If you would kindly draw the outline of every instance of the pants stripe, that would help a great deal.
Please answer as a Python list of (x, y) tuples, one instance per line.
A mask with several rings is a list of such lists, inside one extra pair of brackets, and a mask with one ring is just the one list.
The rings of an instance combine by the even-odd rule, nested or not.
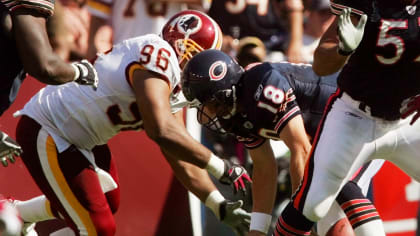
[(341, 96), (342, 92), (338, 88), (337, 91), (332, 95), (330, 97), (325, 108), (324, 113), (319, 125), (313, 141), (312, 148), (310, 153), (309, 158), (306, 163), (303, 181), (302, 179), (301, 184), (294, 195), (292, 196), (293, 204), (294, 208), (299, 211), (303, 212), (304, 205), (307, 194), (309, 190), (310, 184), (312, 180), (313, 171), (314, 167), (314, 161), (313, 154), (314, 156), (314, 151), (318, 142), (321, 131), (325, 122), (326, 117), (329, 111), (330, 111), (335, 100)]
[(56, 146), (52, 138), (45, 130), (41, 129), (38, 134), (37, 145), (38, 154), (40, 158), (41, 165), (45, 176), (56, 195), (59, 199), (66, 211), (77, 226), (81, 235), (86, 235), (93, 236), (97, 235), (96, 230), (88, 212), (79, 202), (67, 183), (58, 163)]

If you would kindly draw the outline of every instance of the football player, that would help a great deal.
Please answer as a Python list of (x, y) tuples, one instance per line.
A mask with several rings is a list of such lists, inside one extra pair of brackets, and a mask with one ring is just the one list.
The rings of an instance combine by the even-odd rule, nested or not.
[[(305, 175), (300, 188), (293, 196), (293, 200), (279, 218), (277, 228), (299, 235), (306, 235), (314, 223), (324, 216), (343, 185), (360, 165), (370, 159), (377, 158), (390, 160), (416, 180), (420, 181), (420, 122), (416, 122), (420, 109), (420, 81), (418, 77), (420, 70), (420, 35), (419, 31), (420, 1), (416, 0), (383, 1), (369, 0), (361, 1), (341, 0), (331, 0), (331, 11), (338, 16), (323, 36), (315, 53), (314, 64), (314, 71), (321, 75), (329, 74), (342, 68), (338, 78), (338, 90), (330, 100), (325, 110), (325, 118), (321, 121), (305, 171)], [(368, 235), (383, 235), (375, 226), (369, 229)], [(365, 234), (356, 228), (355, 235)], [(285, 235), (279, 230), (278, 235)]]
[[(119, 188), (117, 174), (113, 159), (106, 143), (112, 137), (123, 130), (145, 130), (148, 136), (157, 143), (181, 182), (194, 193), (223, 221), (235, 227), (246, 224), (250, 216), (240, 208), (241, 202), (228, 202), (216, 189), (205, 170), (209, 172), (222, 182), (235, 185), (242, 190), (244, 186), (244, 180), (250, 180), (244, 168), (222, 160), (191, 137), (186, 130), (183, 122), (182, 109), (187, 103), (180, 89), (180, 68), (196, 53), (205, 49), (220, 48), (222, 42), (220, 28), (209, 16), (197, 11), (182, 11), (171, 18), (162, 29), (161, 36), (150, 34), (126, 40), (116, 45), (108, 53), (99, 55), (94, 64), (101, 81), (96, 91), (74, 83), (57, 86), (48, 86), (41, 90), (17, 113), (21, 118), (17, 127), (17, 139), (23, 149), (22, 160), (39, 187), (50, 202), (51, 210), (45, 210), (45, 204), (36, 211), (30, 211), (26, 216), (21, 213), (23, 219), (36, 217), (41, 220), (54, 216), (64, 219), (77, 235), (114, 235), (116, 229), (113, 213), (117, 210), (119, 202)], [(38, 203), (45, 202), (45, 198), (39, 199)]]
[[(0, 0), (0, 49), (1, 53), (0, 60), (1, 80), (2, 78), (1, 89), (2, 93), (0, 97), (0, 115), (8, 108), (15, 99), (20, 86), (27, 73), (43, 83), (55, 85), (73, 81), (80, 84), (96, 87), (98, 82), (96, 72), (90, 63), (85, 60), (73, 64), (69, 64), (60, 59), (52, 50), (46, 31), (46, 22), (49, 16), (53, 15), (54, 7), (54, 1), (50, 0), (43, 0), (39, 1), (31, 0), (26, 1), (12, 0)], [(14, 163), (14, 157), (19, 156), (22, 151), (20, 146), (6, 134), (0, 131), (0, 159), (4, 167), (7, 166), (9, 162)]]
[[(315, 138), (316, 130), (329, 96), (336, 90), (336, 74), (323, 77), (317, 76), (313, 71), (310, 65), (285, 63), (258, 63), (249, 65), (245, 71), (231, 58), (222, 52), (215, 50), (208, 50), (194, 56), (187, 64), (183, 71), (182, 86), (184, 94), (191, 102), (199, 104), (197, 117), (199, 122), (208, 128), (218, 132), (234, 134), (249, 150), (254, 164), (253, 181), (253, 211), (251, 220), (250, 235), (266, 235), (271, 221), (271, 212), (276, 189), (276, 166), (272, 149), (267, 139), (283, 140), (291, 151), (290, 170), (293, 192), (297, 189), (304, 172), (304, 168), (311, 146), (307, 134), (311, 139)], [(354, 228), (360, 227), (365, 228), (367, 224), (380, 218), (373, 205), (365, 196), (371, 177), (382, 167), (383, 159), (367, 165), (349, 182), (345, 186), (336, 200), (346, 212)], [(320, 231), (321, 235), (325, 235), (333, 224), (346, 216), (338, 212), (338, 206), (326, 222), (322, 222)], [(352, 235), (351, 227), (349, 234), (342, 233), (334, 235)]]

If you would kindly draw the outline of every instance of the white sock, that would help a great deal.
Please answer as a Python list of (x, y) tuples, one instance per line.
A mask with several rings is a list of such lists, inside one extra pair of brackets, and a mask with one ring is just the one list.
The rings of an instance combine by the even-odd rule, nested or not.
[(383, 224), (381, 220), (375, 220), (368, 222), (361, 225), (355, 228), (354, 231), (357, 236), (373, 236), (371, 235), (380, 236), (386, 236)]
[(26, 201), (21, 201), (15, 200), (16, 207), (18, 210), (20, 215), (24, 222), (36, 222), (53, 219), (55, 218), (51, 211), (50, 203), (43, 194), (40, 196), (36, 197)]
[(222, 159), (221, 159), (212, 153), (206, 167), (205, 167), (208, 172), (218, 179), (220, 179), (224, 172), (224, 166), (225, 164)]

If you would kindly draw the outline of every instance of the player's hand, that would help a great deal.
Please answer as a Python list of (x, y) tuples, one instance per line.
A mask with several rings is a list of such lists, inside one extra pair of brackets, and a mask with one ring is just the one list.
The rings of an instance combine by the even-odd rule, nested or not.
[(224, 173), (222, 176), (219, 180), (221, 183), (229, 185), (233, 184), (235, 194), (239, 190), (241, 190), (245, 195), (246, 193), (246, 182), (251, 183), (252, 181), (247, 172), (245, 168), (240, 165), (231, 162), (227, 160), (223, 160), (225, 164), (224, 169)]
[(82, 85), (87, 85), (92, 86), (94, 90), (96, 90), (98, 86), (98, 76), (96, 70), (93, 66), (88, 60), (85, 59), (81, 61), (73, 63), (72, 65), (74, 66), (76, 75), (76, 79), (74, 81)]
[(420, 95), (417, 95), (405, 100), (402, 104), (401, 110), (400, 111), (402, 120), (403, 119), (404, 119), (411, 115), (411, 114), (416, 113), (413, 117), (410, 122), (410, 125), (414, 124), (414, 123), (420, 116)]
[(3, 166), (7, 167), (9, 162), (11, 163), (15, 163), (15, 157), (20, 156), (23, 152), (21, 147), (20, 147), (16, 141), (11, 138), (5, 133), (0, 131), (0, 160)]
[(341, 13), (339, 17), (338, 23), (339, 49), (339, 53), (342, 55), (350, 55), (359, 45), (363, 37), (364, 31), (365, 26), (367, 21), (367, 17), (366, 13), (361, 16), (357, 26), (354, 26), (351, 19), (351, 9), (346, 7)]
[(234, 202), (227, 200), (226, 200), (222, 203), (221, 203), (219, 211), (220, 211), (220, 220), (224, 223), (230, 226), (235, 232), (238, 236), (244, 236), (249, 230), (250, 223), (251, 219), (251, 214), (242, 209), (243, 202), (242, 200), (234, 201)]

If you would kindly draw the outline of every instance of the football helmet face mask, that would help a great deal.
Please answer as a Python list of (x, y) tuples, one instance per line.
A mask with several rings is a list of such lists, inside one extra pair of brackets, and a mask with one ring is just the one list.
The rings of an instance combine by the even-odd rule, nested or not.
[(183, 92), (185, 96), (194, 106), (198, 108), (197, 118), (200, 123), (211, 130), (226, 133), (220, 123), (220, 119), (230, 119), (236, 112), (236, 87), (244, 71), (242, 67), (228, 55), (218, 50), (207, 50), (196, 55), (188, 62), (183, 71), (181, 80)]
[(178, 57), (179, 64), (182, 65), (196, 54), (207, 49), (220, 49), (222, 45), (222, 33), (217, 23), (207, 15), (199, 11), (191, 10), (186, 10), (178, 13), (171, 18), (164, 26), (161, 33), (161, 37), (171, 45), (175, 51)]

